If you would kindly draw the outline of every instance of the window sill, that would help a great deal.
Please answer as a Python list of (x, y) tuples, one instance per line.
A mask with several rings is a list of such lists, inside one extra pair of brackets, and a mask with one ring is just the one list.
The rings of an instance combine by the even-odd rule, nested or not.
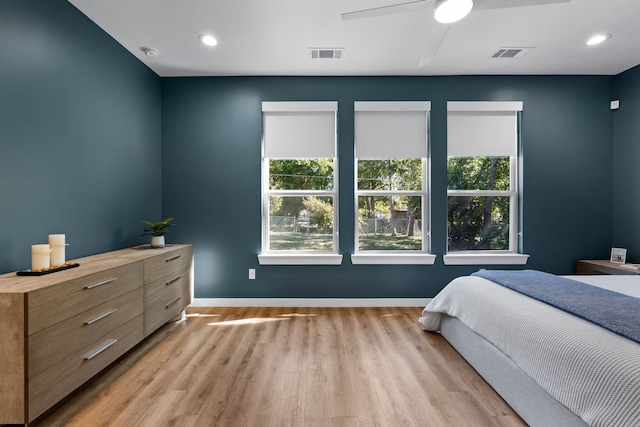
[(262, 254), (258, 256), (259, 265), (341, 265), (343, 256), (339, 254)]
[(414, 265), (432, 265), (435, 263), (436, 255), (420, 253), (422, 254), (387, 254), (377, 253), (375, 254), (355, 254), (351, 255), (351, 260), (352, 264), (361, 264), (365, 265), (378, 264)]
[(525, 265), (530, 255), (513, 253), (497, 254), (486, 253), (476, 254), (449, 254), (443, 256), (444, 265)]

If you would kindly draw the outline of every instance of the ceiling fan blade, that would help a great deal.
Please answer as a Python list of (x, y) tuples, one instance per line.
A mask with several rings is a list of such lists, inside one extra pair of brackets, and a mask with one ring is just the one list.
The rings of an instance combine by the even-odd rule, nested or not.
[(473, 10), (494, 9), (509, 8), (516, 7), (533, 6), (553, 4), (563, 3), (567, 3), (573, 0), (475, 0), (474, 3)]
[(341, 19), (344, 20), (360, 19), (401, 13), (412, 12), (424, 9), (428, 4), (433, 2), (435, 0), (415, 0), (412, 1), (374, 8), (345, 13), (341, 14)]
[(450, 25), (446, 24), (435, 23), (429, 36), (428, 43), (424, 51), (419, 63), (419, 67), (423, 67), (429, 64), (439, 49), (449, 29)]

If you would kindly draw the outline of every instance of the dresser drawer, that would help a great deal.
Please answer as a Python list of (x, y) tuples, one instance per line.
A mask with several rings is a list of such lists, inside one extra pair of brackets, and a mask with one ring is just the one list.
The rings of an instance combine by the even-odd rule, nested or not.
[(144, 332), (145, 336), (150, 334), (165, 323), (179, 314), (185, 307), (191, 303), (191, 296), (190, 281), (189, 277), (181, 276), (183, 277), (173, 279), (173, 281), (164, 279), (145, 286), (145, 309)]
[(54, 325), (28, 337), (29, 378), (33, 378), (52, 366), (79, 350), (85, 343), (93, 341), (94, 338), (103, 336), (135, 317), (143, 314), (143, 289), (139, 288)]
[(144, 282), (149, 283), (153, 282), (171, 273), (180, 272), (189, 272), (192, 261), (192, 246), (187, 246), (167, 251), (161, 255), (156, 256), (152, 258), (145, 259), (144, 264)]
[(44, 372), (28, 381), (29, 411), (28, 417), (31, 421), (65, 396), (88, 380), (122, 355), (136, 344), (142, 340), (143, 316), (137, 316), (101, 338), (96, 338), (76, 352)]
[[(188, 272), (177, 272), (161, 278), (151, 283), (144, 284), (144, 299), (145, 309), (156, 305), (163, 301), (165, 302), (178, 295), (178, 291), (184, 288), (190, 289), (190, 277)], [(187, 301), (188, 305), (191, 301)]]
[(143, 263), (139, 261), (88, 275), (62, 283), (37, 290), (28, 294), (28, 336), (97, 306), (142, 286)]

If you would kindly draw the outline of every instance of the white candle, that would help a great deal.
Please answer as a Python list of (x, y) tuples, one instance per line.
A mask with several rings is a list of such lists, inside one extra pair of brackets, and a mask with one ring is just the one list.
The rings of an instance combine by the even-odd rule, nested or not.
[(32, 245), (32, 271), (38, 271), (48, 269), (50, 266), (50, 246), (47, 244), (40, 244), (36, 245)]
[(49, 245), (52, 246), (65, 246), (65, 234), (50, 234), (48, 237)]
[(64, 265), (65, 261), (65, 246), (56, 246), (52, 247), (51, 246), (50, 263), (51, 267), (59, 267)]
[(65, 234), (49, 234), (49, 244), (51, 248), (50, 261), (51, 267), (59, 267), (65, 264)]

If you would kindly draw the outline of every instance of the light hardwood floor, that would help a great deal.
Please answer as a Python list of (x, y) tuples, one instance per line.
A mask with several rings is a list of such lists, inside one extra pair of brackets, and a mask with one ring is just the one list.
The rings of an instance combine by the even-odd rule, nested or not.
[(522, 426), (526, 425), (439, 334), (423, 332), (417, 321), (421, 308), (189, 308), (186, 320), (165, 326), (33, 426), (243, 426), (457, 426)]

